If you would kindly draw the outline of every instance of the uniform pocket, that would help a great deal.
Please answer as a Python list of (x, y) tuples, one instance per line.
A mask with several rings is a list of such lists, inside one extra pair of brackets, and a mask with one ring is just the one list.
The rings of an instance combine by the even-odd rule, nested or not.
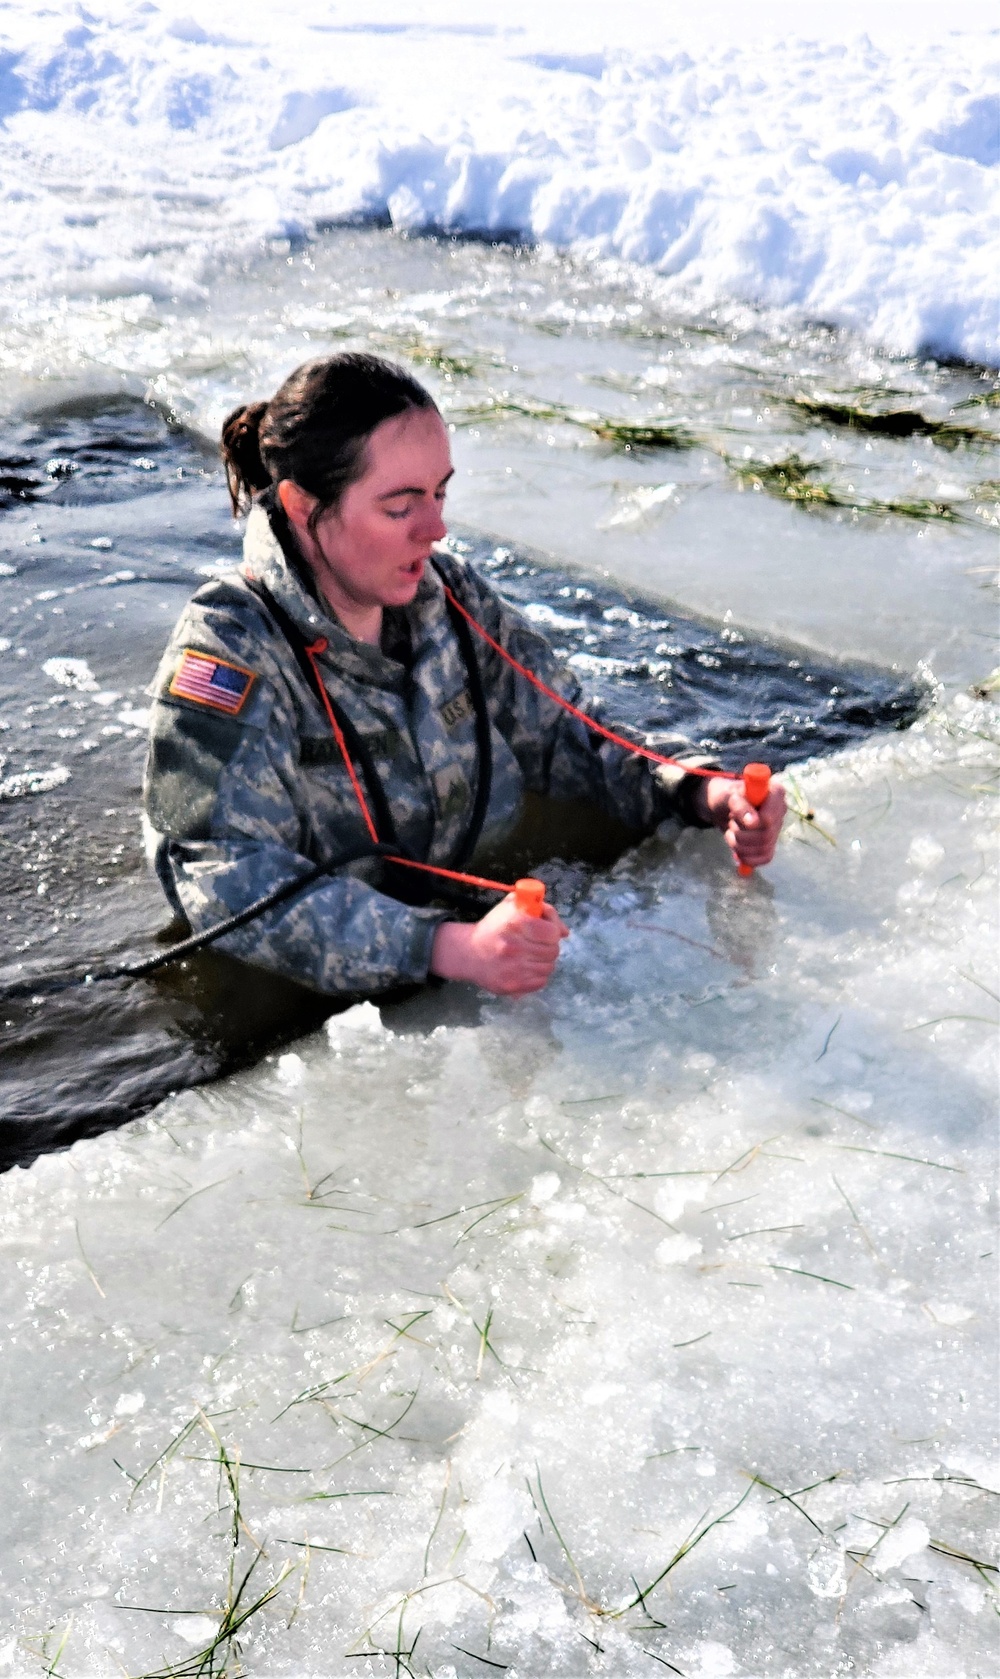
[(205, 709), (171, 704), (162, 700), (154, 706), (145, 779), (145, 803), (152, 826), (175, 839), (195, 841), (209, 839), (220, 778), (247, 734), (244, 723)]

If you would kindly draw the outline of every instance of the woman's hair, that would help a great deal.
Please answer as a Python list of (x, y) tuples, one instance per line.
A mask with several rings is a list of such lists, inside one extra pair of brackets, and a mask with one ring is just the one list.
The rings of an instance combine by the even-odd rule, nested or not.
[(234, 517), (249, 509), (254, 495), (287, 478), (318, 499), (308, 524), (312, 530), (321, 513), (336, 505), (345, 490), (365, 473), (365, 443), (374, 430), (386, 420), (412, 410), (437, 408), (430, 395), (407, 371), (374, 355), (350, 352), (306, 363), (295, 370), (269, 402), (255, 402), (235, 408), (222, 425), (221, 448)]

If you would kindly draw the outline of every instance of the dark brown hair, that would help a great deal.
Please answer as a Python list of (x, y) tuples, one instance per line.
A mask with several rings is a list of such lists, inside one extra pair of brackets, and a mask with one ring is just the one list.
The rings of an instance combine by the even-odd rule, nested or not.
[(302, 364), (289, 377), (270, 401), (239, 406), (227, 417), (222, 427), (221, 448), (234, 517), (249, 509), (254, 495), (287, 478), (318, 499), (318, 504), (309, 520), (310, 528), (365, 472), (365, 445), (372, 432), (386, 420), (412, 410), (437, 408), (430, 395), (406, 370), (373, 355), (351, 352)]

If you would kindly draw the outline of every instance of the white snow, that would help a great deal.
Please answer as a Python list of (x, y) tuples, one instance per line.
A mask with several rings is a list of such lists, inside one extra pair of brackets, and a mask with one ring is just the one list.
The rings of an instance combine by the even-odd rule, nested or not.
[[(318, 11), (309, 0), (291, 0), (281, 8), (219, 0), (201, 22), (180, 5), (108, 5), (99, 13), (20, 0), (5, 9), (0, 45), (0, 276), (39, 305), (63, 297), (185, 299), (205, 295), (221, 262), (253, 253), (262, 239), (302, 239), (328, 221), (388, 217), (398, 229), (510, 234), (651, 266), (679, 295), (704, 305), (735, 299), (849, 324), (894, 350), (930, 349), (984, 361), (996, 361), (997, 185), (1000, 138), (997, 30), (942, 31), (937, 7), (907, 9), (908, 36), (878, 30), (893, 13), (870, 8), (874, 41), (860, 32), (859, 9), (776, 8), (789, 33), (757, 39), (737, 8), (684, 22), (650, 5), (477, 4), (475, 24), (447, 2)], [(949, 8), (951, 29), (981, 12)]]

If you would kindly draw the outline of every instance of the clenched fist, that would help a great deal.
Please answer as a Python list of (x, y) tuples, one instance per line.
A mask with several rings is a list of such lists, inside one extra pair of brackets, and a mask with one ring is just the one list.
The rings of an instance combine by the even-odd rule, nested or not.
[(732, 850), (738, 863), (758, 868), (770, 863), (773, 858), (786, 810), (786, 800), (783, 788), (773, 782), (767, 797), (761, 806), (755, 807), (747, 800), (742, 781), (713, 776), (703, 781), (699, 800), (700, 814), (724, 832), (726, 841)]
[(439, 927), (433, 942), (430, 971), (445, 979), (469, 981), (499, 995), (516, 995), (544, 989), (558, 958), (561, 940), (569, 936), (569, 931), (550, 904), (543, 905), (541, 918), (530, 917), (517, 908), (513, 895), (509, 895), (475, 925), (446, 922)]

